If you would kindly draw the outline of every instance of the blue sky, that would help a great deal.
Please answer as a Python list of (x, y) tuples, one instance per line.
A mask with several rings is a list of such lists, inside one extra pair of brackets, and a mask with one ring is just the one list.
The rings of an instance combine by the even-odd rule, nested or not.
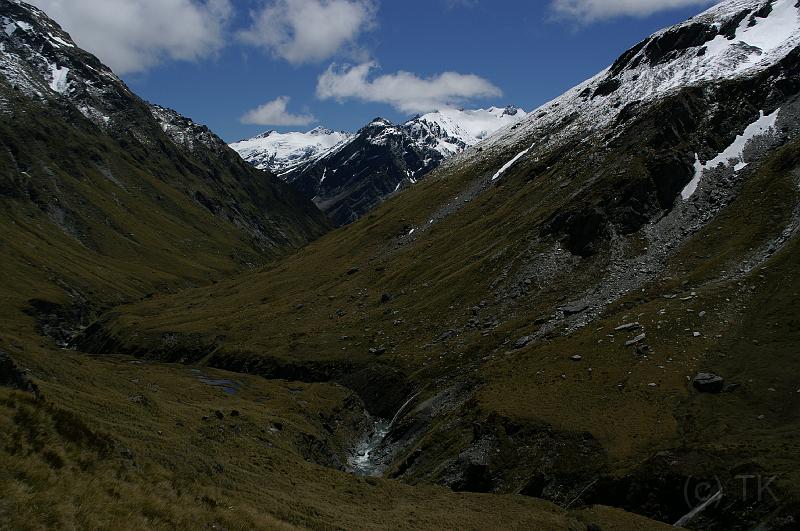
[(227, 141), (243, 139), (268, 129), (305, 130), (317, 125), (353, 131), (378, 115), (397, 121), (438, 106), (455, 105), (470, 107), (513, 104), (531, 110), (606, 67), (622, 52), (659, 28), (687, 19), (714, 2), (702, 0), (204, 0), (31, 0), (63, 25), (77, 42), (103, 59), (143, 98), (172, 108), (208, 126)]

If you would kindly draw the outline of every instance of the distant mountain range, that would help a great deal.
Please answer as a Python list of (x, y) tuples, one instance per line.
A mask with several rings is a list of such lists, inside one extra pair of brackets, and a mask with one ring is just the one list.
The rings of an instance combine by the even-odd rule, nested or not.
[(349, 223), (368, 212), (390, 195), (407, 185), (415, 183), (446, 159), (484, 140), (501, 128), (518, 123), (528, 115), (517, 107), (492, 108), (475, 110), (447, 109), (418, 116), (401, 125), (378, 117), (354, 134), (317, 127), (306, 133), (295, 132), (283, 133), (272, 131), (230, 145), (245, 159), (259, 168), (271, 170), (315, 202), (338, 225)]

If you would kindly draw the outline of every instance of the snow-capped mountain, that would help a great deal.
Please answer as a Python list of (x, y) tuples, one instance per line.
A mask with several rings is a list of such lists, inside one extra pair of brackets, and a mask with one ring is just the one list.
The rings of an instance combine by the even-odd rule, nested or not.
[(403, 185), (414, 184), (447, 158), (481, 142), (503, 127), (518, 123), (528, 115), (522, 109), (511, 106), (474, 110), (446, 109), (415, 117), (402, 125), (378, 117), (355, 134), (336, 132), (319, 127), (306, 133), (295, 132), (282, 134), (273, 131), (231, 145), (244, 159), (257, 167), (273, 171), (307, 195), (338, 224), (350, 223), (379, 204), (384, 198), (400, 189)]
[[(115, 113), (111, 101), (132, 97), (131, 93), (118, 77), (95, 57), (77, 47), (68, 34), (38, 8), (17, 2), (5, 1), (2, 5), (3, 10), (0, 19), (0, 75), (16, 90), (30, 98), (41, 102), (62, 97), (72, 102), (77, 110), (96, 125), (105, 128), (114, 127)], [(8, 102), (0, 99), (0, 109), (6, 110)]]
[(323, 127), (317, 127), (307, 132), (296, 132), (280, 133), (276, 131), (269, 131), (250, 139), (231, 144), (232, 148), (238, 152), (243, 158), (260, 169), (268, 169), (279, 174), (289, 171), (294, 167), (327, 152), (339, 144), (353, 137), (351, 133), (334, 131)]
[(409, 121), (405, 125), (406, 130), (420, 143), (439, 151), (445, 158), (461, 152), (468, 147), (472, 146), (484, 140), (503, 127), (515, 124), (524, 119), (527, 115), (524, 110), (511, 106), (504, 108), (492, 107), (488, 109), (467, 110), (461, 109), (447, 109), (426, 114)]
[[(774, 148), (774, 142), (791, 138), (800, 75), (800, 5), (794, 0), (727, 0), (682, 23), (660, 30), (622, 54), (611, 66), (552, 101), (530, 112), (520, 123), (505, 127), (481, 143), (481, 150), (470, 150), (448, 159), (439, 173), (446, 175), (451, 168), (483, 168), (469, 193), (475, 194), (501, 179), (523, 178), (529, 180), (559, 176), (565, 208), (551, 219), (547, 230), (564, 238), (564, 245), (575, 254), (592, 255), (612, 234), (631, 234), (681, 203), (702, 204), (705, 218), (734, 194), (732, 184), (750, 169), (754, 143)], [(575, 174), (591, 175), (583, 187), (570, 182)], [(606, 183), (605, 188), (586, 191), (591, 182)]]
[(288, 182), (316, 203), (338, 225), (349, 223), (368, 212), (405, 183), (414, 183), (438, 165), (445, 158), (440, 152), (419, 142), (411, 136), (405, 126), (395, 124), (383, 118), (377, 118), (360, 130), (350, 139), (282, 176)]
[(533, 111), (516, 127), (506, 127), (486, 143), (485, 149), (518, 144), (525, 148), (532, 147), (528, 139), (534, 139), (537, 149), (575, 135), (601, 129), (621, 120), (626, 120), (636, 115), (638, 109), (683, 89), (720, 81), (750, 77), (780, 62), (800, 45), (800, 7), (796, 0), (727, 0), (684, 22), (657, 32), (624, 53), (611, 66), (552, 101)]

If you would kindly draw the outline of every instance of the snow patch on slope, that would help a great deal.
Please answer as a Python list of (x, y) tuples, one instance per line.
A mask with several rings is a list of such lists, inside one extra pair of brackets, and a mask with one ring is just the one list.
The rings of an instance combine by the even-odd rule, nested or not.
[(69, 84), (67, 79), (70, 69), (66, 67), (60, 67), (54, 64), (49, 65), (52, 78), (50, 84), (50, 88), (54, 91), (63, 94), (67, 93), (69, 89)]
[(734, 171), (739, 171), (748, 165), (743, 158), (745, 149), (749, 141), (758, 136), (763, 135), (774, 129), (780, 108), (769, 115), (765, 115), (761, 110), (759, 119), (747, 127), (742, 134), (737, 136), (731, 145), (713, 159), (705, 163), (700, 162), (699, 156), (695, 155), (695, 173), (693, 178), (681, 193), (683, 199), (687, 200), (695, 193), (705, 170), (715, 168), (721, 164), (726, 165), (735, 163)]
[(75, 45), (55, 35), (50, 35), (48, 36), (51, 43), (52, 44), (57, 47), (59, 46), (74, 47), (75, 47)]
[(526, 149), (519, 153), (515, 156), (508, 162), (499, 169), (494, 175), (491, 180), (493, 181), (497, 179), (505, 173), (509, 169), (520, 159), (528, 153), (534, 146), (533, 144), (532, 146)]

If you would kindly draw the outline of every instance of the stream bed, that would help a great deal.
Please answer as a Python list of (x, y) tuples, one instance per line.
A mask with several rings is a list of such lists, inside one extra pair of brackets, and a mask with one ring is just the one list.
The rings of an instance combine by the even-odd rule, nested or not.
[(391, 423), (385, 419), (379, 419), (374, 422), (372, 430), (365, 435), (351, 451), (348, 457), (348, 467), (350, 472), (358, 476), (375, 477), (382, 475), (385, 464), (382, 459), (384, 455), (380, 450), (383, 443), (389, 432)]
[(421, 393), (417, 392), (407, 399), (397, 411), (391, 420), (385, 419), (373, 419), (366, 413), (367, 417), (372, 419), (372, 429), (367, 432), (352, 449), (348, 456), (348, 471), (354, 475), (368, 477), (377, 477), (382, 475), (397, 450), (397, 442), (386, 441), (390, 431), (395, 424), (405, 414), (407, 409)]

